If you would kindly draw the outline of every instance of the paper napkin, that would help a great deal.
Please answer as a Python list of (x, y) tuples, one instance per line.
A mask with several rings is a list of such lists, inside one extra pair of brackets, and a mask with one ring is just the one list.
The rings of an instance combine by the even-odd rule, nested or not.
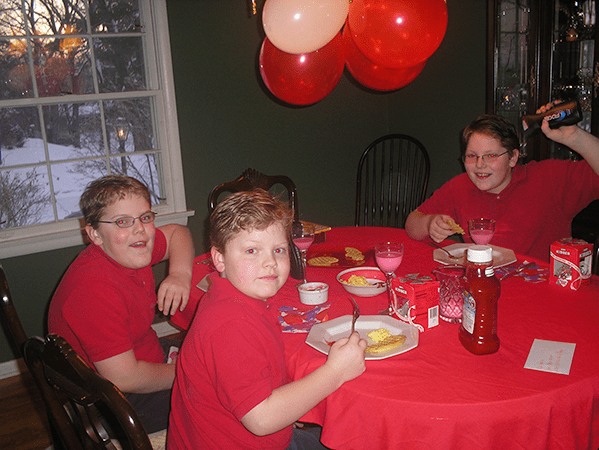
[(279, 314), (278, 318), (283, 332), (292, 333), (308, 333), (313, 325), (319, 323), (324, 322), (328, 320), (328, 315), (327, 311), (330, 306), (329, 302), (320, 305), (297, 307), (283, 306), (279, 308)]

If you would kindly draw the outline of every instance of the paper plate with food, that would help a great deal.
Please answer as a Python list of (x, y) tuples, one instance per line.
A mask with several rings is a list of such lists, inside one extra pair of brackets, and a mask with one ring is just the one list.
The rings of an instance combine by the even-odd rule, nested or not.
[[(359, 316), (354, 328), (367, 343), (365, 354), (365, 360), (375, 360), (384, 359), (404, 353), (417, 347), (419, 339), (419, 331), (413, 326), (389, 316), (373, 315)], [(339, 339), (349, 336), (351, 328), (352, 315), (346, 315), (313, 326), (307, 336), (306, 343), (322, 353), (328, 354), (330, 347)]]
[(361, 267), (343, 270), (339, 273), (336, 278), (339, 283), (351, 294), (363, 297), (370, 297), (378, 295), (386, 291), (386, 286), (385, 282), (386, 278), (383, 272), (377, 267)]

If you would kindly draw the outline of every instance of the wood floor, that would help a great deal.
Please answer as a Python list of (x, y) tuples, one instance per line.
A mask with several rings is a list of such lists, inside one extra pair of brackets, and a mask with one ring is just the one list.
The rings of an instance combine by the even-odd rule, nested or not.
[(27, 373), (22, 376), (15, 376), (0, 381), (0, 449), (13, 450), (43, 450), (49, 447), (51, 443), (45, 407), (32, 377)]

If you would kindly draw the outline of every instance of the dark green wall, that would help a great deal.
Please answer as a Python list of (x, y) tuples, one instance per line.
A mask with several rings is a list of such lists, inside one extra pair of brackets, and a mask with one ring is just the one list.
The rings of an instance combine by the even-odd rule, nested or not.
[[(236, 178), (249, 166), (268, 174), (287, 174), (298, 186), (301, 218), (335, 226), (353, 225), (356, 168), (360, 154), (369, 143), (381, 135), (393, 132), (411, 134), (423, 142), (431, 155), (432, 169), (429, 193), (461, 170), (458, 161), (458, 131), (474, 118), (484, 112), (486, 12), (486, 0), (448, 0), (449, 25), (444, 40), (419, 77), (407, 87), (391, 93), (377, 93), (361, 88), (346, 73), (332, 93), (319, 103), (308, 107), (286, 106), (270, 96), (260, 79), (257, 68), (258, 54), (263, 37), (260, 18), (247, 16), (248, 0), (167, 0), (187, 204), (195, 213), (188, 223), (195, 237), (197, 254), (205, 251), (204, 238), (208, 194), (214, 185)], [(46, 310), (53, 291), (67, 267), (82, 248), (78, 247), (22, 257), (2, 261), (19, 314), (28, 334), (44, 334)], [(0, 362), (15, 358), (6, 337), (0, 333)], [(165, 270), (161, 265), (158, 275)]]

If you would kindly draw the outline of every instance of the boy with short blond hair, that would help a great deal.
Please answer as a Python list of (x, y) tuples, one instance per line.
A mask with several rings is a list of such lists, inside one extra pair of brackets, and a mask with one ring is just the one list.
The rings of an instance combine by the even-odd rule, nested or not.
[[(165, 315), (183, 309), (189, 300), (194, 252), (191, 234), (186, 227), (172, 223), (156, 228), (148, 188), (137, 179), (121, 175), (108, 175), (90, 183), (79, 200), (90, 245), (80, 253), (64, 275), (51, 301), (48, 314), (48, 331), (63, 337), (83, 359), (126, 394), (149, 433), (165, 429), (168, 423), (170, 393), (175, 375), (175, 364), (167, 364), (163, 349), (156, 333), (151, 326), (154, 319), (156, 305)], [(169, 258), (169, 272), (156, 293), (152, 265)]]
[[(307, 437), (304, 430), (293, 429), (292, 424), (344, 383), (360, 375), (365, 370), (364, 353), (366, 342), (355, 332), (351, 337), (339, 340), (332, 346), (326, 363), (302, 379), (291, 382), (287, 379), (280, 325), (271, 306), (272, 299), (287, 280), (289, 273), (289, 239), (292, 214), (287, 205), (275, 199), (266, 190), (234, 193), (221, 202), (211, 215), (211, 257), (218, 272), (210, 275), (211, 286), (201, 301), (178, 358), (176, 379), (173, 391), (168, 438), (168, 450), (200, 448), (223, 449), (293, 449), (324, 448), (315, 436)], [(308, 439), (308, 443), (299, 444), (303, 439)]]

